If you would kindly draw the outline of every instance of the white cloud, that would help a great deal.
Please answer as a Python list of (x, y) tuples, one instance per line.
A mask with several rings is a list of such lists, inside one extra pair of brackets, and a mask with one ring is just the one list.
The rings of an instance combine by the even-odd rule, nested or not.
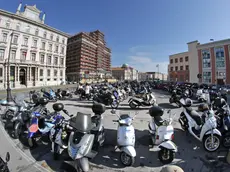
[(138, 56), (131, 56), (130, 55), (128, 64), (138, 70), (142, 72), (156, 72), (158, 71), (158, 67), (157, 69), (156, 65), (159, 64), (159, 72), (167, 74), (168, 68), (168, 61), (162, 62), (157, 61), (153, 61), (152, 59), (148, 57)]

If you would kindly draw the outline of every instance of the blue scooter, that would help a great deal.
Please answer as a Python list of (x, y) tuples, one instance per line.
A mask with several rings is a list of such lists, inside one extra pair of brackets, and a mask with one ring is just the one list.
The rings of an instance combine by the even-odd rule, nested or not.
[(50, 87), (49, 92), (45, 91), (45, 89), (41, 89), (41, 92), (43, 92), (43, 97), (47, 98), (50, 102), (51, 101), (56, 102), (57, 101), (57, 97), (55, 92), (54, 92)]

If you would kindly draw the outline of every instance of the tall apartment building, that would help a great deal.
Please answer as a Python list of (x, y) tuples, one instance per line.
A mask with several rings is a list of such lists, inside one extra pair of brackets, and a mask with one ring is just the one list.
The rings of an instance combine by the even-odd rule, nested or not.
[(195, 41), (187, 43), (188, 47), (188, 50), (189, 51), (171, 55), (169, 57), (168, 73), (169, 81), (180, 82), (192, 82), (197, 83), (198, 81), (197, 74), (199, 74), (198, 69), (198, 61), (197, 46), (199, 45), (198, 41)]
[(65, 81), (65, 64), (67, 40), (68, 36), (67, 34), (51, 27), (45, 24), (45, 14), (44, 12), (42, 18), (40, 18), (41, 11), (37, 9), (36, 5), (32, 6), (25, 5), (24, 11), (21, 11), (22, 5), (20, 2), (16, 14), (6, 11), (0, 9), (0, 88), (6, 88), (7, 76), (7, 63), (9, 57), (10, 61), (10, 78), (11, 88), (31, 87), (36, 86), (53, 85), (57, 85), (64, 81)]
[(73, 36), (68, 39), (67, 53), (66, 64), (67, 70), (66, 68), (66, 73), (68, 80), (73, 81), (78, 81), (84, 78), (89, 79), (110, 77), (111, 75), (111, 51), (107, 46), (104, 38), (104, 34), (98, 30), (95, 31), (87, 33), (86, 32), (82, 32)]

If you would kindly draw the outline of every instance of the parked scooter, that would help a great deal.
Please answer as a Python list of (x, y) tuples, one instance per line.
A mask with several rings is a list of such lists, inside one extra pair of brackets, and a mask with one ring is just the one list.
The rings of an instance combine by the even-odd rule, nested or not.
[(183, 111), (180, 116), (179, 121), (183, 130), (188, 130), (190, 134), (194, 136), (199, 141), (203, 142), (203, 146), (205, 150), (209, 152), (213, 152), (217, 150), (219, 148), (221, 141), (221, 132), (217, 129), (217, 121), (215, 117), (214, 118), (214, 113), (212, 109), (210, 111), (208, 108), (204, 109), (204, 112), (202, 112), (202, 116), (206, 119), (202, 119), (201, 115), (190, 107), (192, 104), (192, 100), (188, 98), (186, 99), (182, 99), (180, 100), (181, 104), (183, 107)]
[(43, 97), (47, 98), (50, 102), (51, 101), (56, 102), (57, 101), (57, 97), (54, 91), (53, 92), (53, 88), (52, 90), (50, 87), (49, 92), (45, 91), (46, 90), (42, 88), (41, 91), (43, 93)]
[(136, 155), (136, 151), (134, 147), (135, 145), (135, 130), (132, 124), (133, 121), (138, 113), (137, 111), (132, 119), (128, 114), (117, 115), (115, 110), (110, 111), (114, 114), (115, 114), (118, 116), (118, 120), (113, 120), (113, 122), (117, 122), (118, 123), (117, 136), (117, 145), (115, 150), (117, 149), (121, 149), (120, 158), (121, 163), (125, 166), (131, 166), (134, 164)]
[(10, 160), (10, 153), (8, 152), (6, 153), (5, 162), (0, 156), (0, 171), (3, 172), (10, 172), (9, 168), (8, 167), (8, 163)]
[(134, 109), (140, 106), (150, 106), (155, 104), (156, 103), (156, 99), (153, 93), (149, 93), (148, 95), (147, 93), (147, 100), (144, 100), (140, 98), (135, 98), (137, 97), (130, 98), (128, 102), (130, 107), (133, 109)]
[[(177, 152), (177, 148), (175, 144), (172, 141), (174, 137), (174, 129), (172, 125), (173, 117), (172, 119), (170, 114), (170, 117), (167, 119), (162, 119), (161, 116), (162, 116), (164, 112), (162, 108), (158, 106), (154, 106), (149, 109), (149, 113), (152, 118), (153, 119), (149, 122), (149, 126), (150, 140), (153, 145), (159, 145), (157, 146), (161, 149), (160, 150), (158, 153), (158, 157), (160, 161), (164, 164), (166, 164), (170, 163), (174, 160), (175, 156), (175, 152)], [(171, 114), (171, 110), (170, 110), (167, 112)]]
[(57, 89), (56, 96), (59, 100), (65, 100), (67, 98), (71, 98), (74, 96), (72, 94), (68, 89), (66, 90)]

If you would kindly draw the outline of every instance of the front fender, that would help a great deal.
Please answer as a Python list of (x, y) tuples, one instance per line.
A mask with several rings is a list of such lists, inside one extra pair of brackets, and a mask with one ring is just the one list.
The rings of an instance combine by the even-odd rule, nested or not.
[(205, 134), (206, 135), (213, 134), (211, 133), (216, 134), (218, 134), (216, 135), (222, 136), (221, 132), (217, 129), (215, 127), (215, 129), (207, 131)]
[(171, 140), (167, 140), (169, 141), (162, 142), (159, 146), (160, 149), (164, 148), (167, 149), (171, 150), (175, 152), (177, 152), (177, 147)]
[(121, 149), (120, 150), (124, 152), (130, 156), (132, 157), (136, 157), (136, 151), (134, 147), (132, 146), (127, 146), (125, 147), (121, 147)]

